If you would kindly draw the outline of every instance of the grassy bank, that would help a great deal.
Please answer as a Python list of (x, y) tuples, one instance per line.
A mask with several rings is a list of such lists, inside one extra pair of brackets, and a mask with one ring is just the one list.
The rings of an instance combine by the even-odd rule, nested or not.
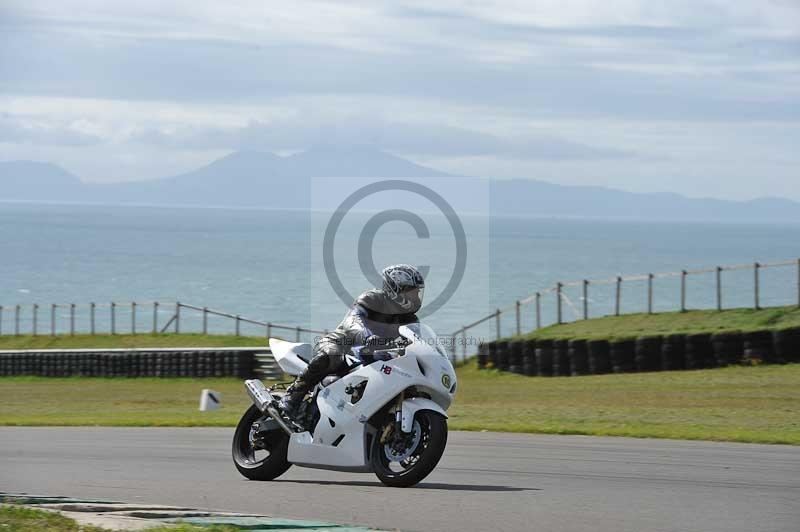
[[(115, 532), (108, 529), (95, 526), (79, 524), (74, 520), (56, 512), (40, 510), (12, 504), (0, 505), (0, 530), (7, 532)], [(148, 532), (235, 532), (242, 529), (234, 526), (218, 525), (204, 527), (184, 524), (164, 525), (147, 528)]]
[[(620, 316), (611, 316), (545, 327), (524, 336), (535, 338), (585, 339), (600, 338), (631, 338), (643, 335), (657, 335), (675, 333), (738, 331), (800, 327), (800, 308), (796, 306), (761, 309), (702, 310), (649, 314), (631, 314)], [(266, 338), (260, 337), (225, 335), (189, 334), (90, 335), (60, 336), (0, 335), (0, 349), (42, 349), (182, 347), (237, 347), (262, 346), (266, 344)]]
[(214, 335), (190, 334), (169, 334), (107, 335), (40, 336), (24, 335), (18, 336), (6, 335), (0, 336), (0, 349), (67, 349), (90, 348), (150, 348), (154, 347), (167, 348), (190, 347), (257, 347), (266, 345), (267, 341), (265, 337), (257, 337), (226, 335)]
[[(800, 444), (800, 365), (721, 368), (709, 370), (558, 378), (534, 378), (477, 369), (471, 364), (459, 369), (459, 392), (449, 413), (451, 429), (672, 438)], [(248, 403), (241, 382), (234, 379), (126, 379), (8, 377), (0, 379), (0, 425), (233, 426)], [(197, 411), (201, 388), (212, 388), (223, 393), (223, 410), (203, 413)]]
[(792, 306), (761, 309), (735, 309), (719, 311), (707, 310), (695, 310), (684, 312), (673, 312), (650, 314), (631, 314), (619, 316), (610, 316), (546, 327), (526, 335), (526, 338), (570, 339), (596, 339), (631, 338), (644, 335), (662, 335), (676, 333), (711, 333), (725, 331), (746, 331), (766, 329), (779, 329), (793, 327), (800, 327), (800, 307)]

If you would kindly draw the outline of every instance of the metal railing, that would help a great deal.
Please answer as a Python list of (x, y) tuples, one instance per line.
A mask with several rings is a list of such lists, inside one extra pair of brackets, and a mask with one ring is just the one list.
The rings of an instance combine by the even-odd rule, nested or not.
[[(288, 331), (298, 343), (302, 336), (310, 334), (318, 335), (327, 333), (327, 331), (280, 324), (254, 319), (240, 315), (180, 302), (165, 303), (154, 302), (120, 302), (78, 304), (74, 303), (41, 305), (36, 303), (27, 305), (0, 306), (0, 335), (15, 335), (30, 334), (36, 336), (43, 335), (74, 334), (130, 334), (180, 332), (209, 333), (232, 333), (239, 337), (242, 333), (243, 327), (247, 326), (251, 333), (256, 326), (259, 335), (271, 337), (274, 331)], [(210, 327), (209, 321), (212, 317), (228, 319), (227, 326), (216, 323), (214, 327)], [(187, 316), (187, 311), (195, 313)], [(43, 316), (43, 312), (50, 315)]]
[[(662, 298), (669, 302), (658, 311), (676, 310), (687, 311), (691, 307), (688, 303), (690, 277), (709, 275), (712, 281), (705, 288), (712, 291), (712, 296), (706, 299), (706, 303), (691, 308), (714, 308), (720, 311), (724, 309), (726, 295), (723, 280), (723, 272), (751, 271), (749, 283), (740, 277), (735, 284), (735, 293), (741, 303), (735, 308), (747, 307), (758, 309), (764, 306), (775, 306), (775, 302), (764, 302), (762, 271), (771, 268), (789, 268), (789, 274), (777, 284), (782, 288), (783, 303), (800, 305), (800, 258), (781, 262), (744, 264), (696, 269), (686, 269), (674, 272), (654, 273), (598, 279), (585, 279), (567, 282), (557, 282), (553, 286), (536, 292), (504, 308), (498, 308), (493, 312), (453, 332), (449, 343), (453, 358), (457, 359), (460, 350), (462, 360), (473, 354), (469, 349), (475, 347), (487, 337), (503, 338), (502, 318), (509, 315), (513, 315), (513, 323), (508, 333), (519, 335), (528, 330), (533, 330), (549, 325), (592, 318), (592, 288), (606, 286), (612, 290), (605, 294), (613, 306), (597, 305), (608, 311), (600, 315), (620, 315), (624, 313), (639, 312), (654, 313), (657, 301), (656, 290), (658, 280), (672, 279), (678, 282), (666, 289), (675, 289), (677, 294), (670, 296), (668, 292), (661, 291)], [(625, 289), (633, 283), (643, 283), (642, 299), (629, 306), (634, 310), (625, 311)], [(488, 323), (494, 321), (494, 330), (483, 336), (468, 336), (468, 332), (482, 326), (485, 332)], [(577, 306), (568, 295), (569, 288), (577, 292), (579, 302)], [(549, 302), (554, 306), (550, 314), (544, 312), (543, 305)], [(744, 303), (742, 298), (749, 291), (750, 303)], [(532, 322), (530, 328), (524, 325), (526, 318)], [(569, 310), (573, 316), (569, 320), (564, 310)], [(531, 314), (526, 316), (525, 309), (532, 307)]]

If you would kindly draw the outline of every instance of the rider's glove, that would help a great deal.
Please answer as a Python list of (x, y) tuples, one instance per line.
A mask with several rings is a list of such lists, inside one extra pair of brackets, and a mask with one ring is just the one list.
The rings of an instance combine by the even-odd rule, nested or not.
[(377, 335), (371, 335), (366, 338), (364, 345), (372, 350), (385, 346), (386, 341)]

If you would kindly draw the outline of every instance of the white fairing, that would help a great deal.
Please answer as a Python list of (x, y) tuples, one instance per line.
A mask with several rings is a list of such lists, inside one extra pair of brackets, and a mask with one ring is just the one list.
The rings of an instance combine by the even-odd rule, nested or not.
[(277, 363), (285, 373), (295, 376), (300, 374), (305, 369), (313, 354), (313, 348), (311, 344), (303, 343), (296, 343), (270, 338), (268, 343), (273, 356)]
[[(437, 341), (433, 332), (424, 325), (416, 324), (399, 328), (402, 335), (413, 342), (406, 347), (404, 356), (363, 366), (322, 389), (316, 398), (321, 417), (313, 432), (298, 433), (291, 436), (288, 451), (288, 461), (299, 465), (353, 471), (369, 471), (367, 435), (375, 437), (374, 430), (367, 422), (374, 414), (411, 386), (430, 395), (430, 399), (416, 397), (405, 400), (402, 407), (403, 429), (410, 432), (414, 416), (419, 410), (433, 410), (443, 415), (452, 402), (456, 386), (455, 371), (441, 349), (432, 343)], [(352, 403), (353, 395), (346, 394), (349, 385), (354, 387), (366, 379), (367, 383), (362, 397), (356, 403)], [(282, 368), (286, 369), (282, 360), (289, 360), (292, 354), (281, 343), (277, 345), (282, 354), (277, 356), (275, 346), (272, 351)]]

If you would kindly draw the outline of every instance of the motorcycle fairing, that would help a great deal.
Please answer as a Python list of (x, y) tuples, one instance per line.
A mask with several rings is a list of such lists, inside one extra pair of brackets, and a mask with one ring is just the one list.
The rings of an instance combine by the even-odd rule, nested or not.
[(307, 366), (313, 356), (313, 345), (306, 343), (298, 343), (290, 342), (274, 338), (270, 338), (268, 342), (272, 355), (282, 370), (289, 375), (296, 376), (300, 374)]
[[(437, 359), (438, 355), (422, 355), (424, 360), (414, 356), (405, 356), (386, 361), (380, 361), (361, 367), (322, 389), (316, 400), (321, 416), (312, 433), (308, 432), (293, 434), (290, 438), (288, 450), (288, 460), (293, 463), (312, 467), (350, 471), (371, 471), (368, 454), (368, 433), (377, 438), (375, 431), (367, 422), (373, 415), (402, 391), (412, 386), (427, 392), (433, 399), (427, 409), (434, 409), (443, 414), (452, 401), (452, 395), (441, 384), (443, 371), (451, 373), (449, 369)], [(351, 404), (351, 396), (344, 392), (349, 385), (354, 386), (365, 380), (367, 384), (360, 400), (356, 404)], [(423, 407), (421, 401), (402, 408), (412, 414)]]

